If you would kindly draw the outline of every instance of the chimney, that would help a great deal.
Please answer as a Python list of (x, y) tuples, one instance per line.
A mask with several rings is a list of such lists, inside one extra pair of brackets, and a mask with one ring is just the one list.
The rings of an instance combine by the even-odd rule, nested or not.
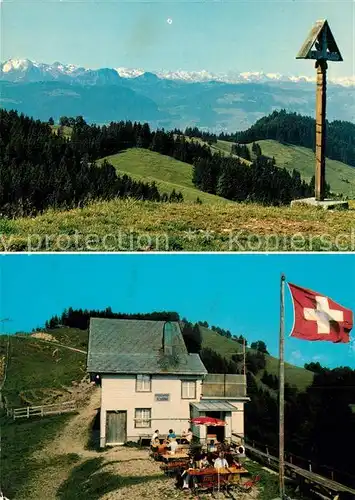
[(163, 349), (164, 355), (168, 356), (172, 356), (173, 354), (173, 343), (174, 331), (174, 327), (171, 322), (167, 321), (164, 325), (163, 332)]

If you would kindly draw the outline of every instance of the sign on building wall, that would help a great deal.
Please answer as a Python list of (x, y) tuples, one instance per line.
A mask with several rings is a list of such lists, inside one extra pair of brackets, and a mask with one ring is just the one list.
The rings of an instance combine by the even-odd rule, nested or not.
[(155, 394), (155, 401), (169, 401), (170, 399), (170, 394)]

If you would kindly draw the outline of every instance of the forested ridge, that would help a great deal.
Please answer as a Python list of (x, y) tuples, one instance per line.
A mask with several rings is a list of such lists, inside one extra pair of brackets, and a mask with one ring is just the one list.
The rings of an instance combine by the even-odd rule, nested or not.
[[(296, 386), (289, 383), (285, 384), (285, 443), (286, 457), (290, 453), (305, 460), (298, 464), (307, 468), (307, 460), (311, 460), (314, 468), (321, 474), (329, 476), (329, 469), (335, 469), (335, 479), (355, 488), (355, 461), (353, 451), (355, 447), (355, 414), (351, 410), (351, 405), (355, 403), (354, 391), (355, 383), (355, 371), (346, 366), (333, 369), (324, 368), (318, 363), (305, 364), (304, 368), (315, 373), (313, 381), (305, 391), (298, 390)], [(76, 328), (87, 329), (90, 317), (149, 319), (168, 321), (181, 321), (181, 327), (186, 346), (189, 352), (199, 354), (209, 373), (242, 373), (243, 365), (240, 345), (235, 354), (228, 360), (212, 349), (203, 347), (201, 327), (209, 328), (223, 337), (229, 338), (239, 344), (248, 343), (243, 335), (235, 336), (228, 330), (200, 321), (194, 324), (189, 322), (185, 317), (181, 319), (178, 313), (165, 311), (141, 314), (114, 313), (110, 307), (105, 310), (86, 310), (69, 308), (59, 316), (54, 316), (46, 322), (46, 328), (50, 329), (64, 326)], [(247, 393), (251, 400), (245, 406), (245, 430), (247, 439), (268, 447), (277, 455), (278, 441), (278, 376), (267, 372), (267, 346), (264, 341), (260, 340), (251, 344), (246, 354), (247, 380)]]
[[(48, 208), (62, 208), (66, 209), (81, 206), (92, 200), (107, 200), (115, 198), (132, 197), (145, 200), (160, 201), (183, 201), (182, 194), (174, 191), (169, 194), (159, 192), (155, 183), (147, 183), (135, 181), (126, 175), (120, 176), (116, 174), (115, 168), (106, 161), (101, 165), (96, 165), (95, 160), (105, 155), (105, 151), (116, 152), (117, 146), (112, 144), (112, 136), (104, 127), (99, 137), (95, 137), (95, 144), (90, 150), (89, 143), (90, 136), (80, 136), (80, 132), (101, 129), (87, 126), (83, 120), (78, 118), (73, 129), (73, 141), (60, 134), (54, 134), (50, 125), (24, 116), (12, 111), (0, 110), (1, 135), (0, 140), (0, 211), (2, 215), (12, 217), (37, 214)], [(131, 130), (131, 134), (138, 142), (140, 129), (138, 125), (129, 123), (126, 128)]]
[[(289, 113), (284, 110), (279, 111), (275, 111), (271, 114), (260, 119), (246, 131), (228, 135), (220, 134), (219, 139), (242, 143), (248, 143), (261, 140), (270, 139), (280, 142), (308, 148), (315, 150), (315, 119), (295, 113)], [(355, 123), (337, 120), (332, 122), (326, 121), (326, 156), (331, 159), (340, 161), (351, 166), (355, 167)]]
[[(135, 181), (127, 175), (117, 175), (114, 167), (107, 162), (97, 166), (97, 160), (107, 156), (117, 154), (129, 148), (145, 148), (192, 165), (193, 169), (193, 182), (197, 189), (235, 201), (250, 201), (270, 205), (288, 204), (292, 199), (312, 195), (314, 188), (314, 178), (309, 184), (302, 180), (299, 173), (294, 170), (292, 174), (276, 166), (274, 159), (263, 156), (261, 150), (247, 169), (238, 158), (228, 157), (212, 151), (207, 143), (203, 144), (189, 139), (180, 131), (151, 130), (148, 124), (125, 122), (112, 123), (106, 126), (88, 125), (82, 117), (61, 119), (61, 125), (71, 125), (71, 138), (65, 137), (62, 126), (54, 134), (51, 125), (52, 119), (47, 124), (12, 111), (0, 110), (1, 135), (0, 140), (0, 211), (3, 216), (12, 217), (34, 215), (50, 208), (66, 209), (83, 206), (90, 201), (127, 197), (164, 202), (183, 202), (183, 195), (174, 191), (161, 194), (155, 184)], [(201, 137), (210, 142), (216, 139), (210, 134), (200, 133)], [(236, 145), (235, 152), (243, 156), (243, 148)], [(191, 128), (188, 135), (196, 130)]]

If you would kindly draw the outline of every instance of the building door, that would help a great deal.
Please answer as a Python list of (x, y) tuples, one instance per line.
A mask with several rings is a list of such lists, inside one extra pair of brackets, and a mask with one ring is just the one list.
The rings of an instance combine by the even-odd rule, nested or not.
[(127, 411), (107, 411), (106, 416), (106, 445), (115, 444), (124, 444), (126, 441), (126, 439)]
[[(217, 441), (222, 442), (225, 438), (225, 430), (224, 426), (208, 426), (207, 429), (207, 434), (210, 435), (216, 435)], [(224, 420), (224, 413), (222, 412), (216, 412), (210, 411), (212, 412), (206, 412), (206, 416), (219, 419)]]

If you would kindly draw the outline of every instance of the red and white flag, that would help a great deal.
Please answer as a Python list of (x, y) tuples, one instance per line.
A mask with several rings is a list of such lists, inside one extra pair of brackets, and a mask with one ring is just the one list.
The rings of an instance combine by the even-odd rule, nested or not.
[(294, 308), (294, 323), (291, 336), (301, 339), (313, 341), (321, 340), (336, 343), (348, 343), (350, 340), (349, 335), (353, 325), (353, 315), (352, 311), (338, 304), (328, 297), (307, 289), (288, 283), (290, 291), (292, 296)]

